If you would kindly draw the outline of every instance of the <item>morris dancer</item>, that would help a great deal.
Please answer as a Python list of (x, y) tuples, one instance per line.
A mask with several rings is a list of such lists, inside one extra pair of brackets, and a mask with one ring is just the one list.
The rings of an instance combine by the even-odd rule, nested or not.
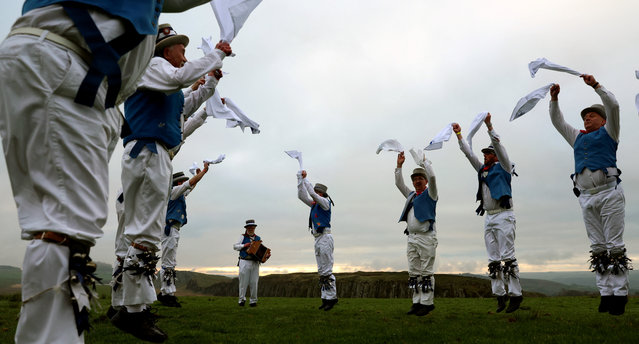
[[(513, 209), (511, 180), (514, 170), (505, 149), (501, 144), (499, 136), (493, 129), (490, 112), (484, 120), (491, 140), (491, 146), (483, 149), (484, 161), (483, 165), (462, 137), (460, 124), (453, 123), (453, 129), (458, 139), (460, 148), (478, 174), (479, 186), (476, 199), (481, 202), (476, 211), (481, 217), (486, 212), (484, 239), (489, 261), (488, 269), (493, 294), (496, 295), (498, 304), (496, 312), (502, 312), (505, 308), (507, 313), (515, 312), (520, 306), (523, 299), (518, 266), (515, 256), (515, 237), (516, 221)], [(510, 296), (510, 301), (506, 309), (506, 304)]]
[(600, 97), (604, 104), (595, 104), (582, 110), (581, 115), (585, 130), (579, 130), (566, 123), (558, 104), (559, 84), (551, 86), (550, 116), (553, 124), (557, 130), (574, 150), (575, 171), (572, 176), (575, 186), (574, 190), (579, 200), (588, 238), (591, 243), (591, 267), (596, 276), (596, 284), (599, 289), (601, 297), (598, 310), (613, 315), (620, 315), (624, 313), (629, 287), (628, 272), (631, 268), (623, 239), (625, 210), (625, 200), (619, 177), (621, 173), (616, 164), (616, 153), (618, 145), (620, 128), (619, 113), (619, 106), (613, 94), (596, 81), (592, 75), (581, 75), (586, 85), (591, 86)]
[(0, 129), (7, 167), (17, 208), (23, 240), (32, 240), (26, 249), (22, 268), (22, 307), (15, 337), (15, 342), (47, 342), (74, 343), (83, 342), (83, 331), (89, 327), (87, 289), (92, 280), (89, 275), (95, 268), (89, 257), (89, 250), (103, 234), (102, 229), (108, 215), (108, 161), (117, 142), (122, 121), (117, 106), (133, 92), (152, 55), (158, 17), (162, 11), (179, 12), (210, 1), (204, 0), (142, 0), (136, 1), (114, 0), (28, 0), (24, 2), (22, 15), (14, 24), (10, 33), (0, 47)]
[(175, 296), (176, 288), (176, 274), (175, 270), (178, 244), (180, 235), (180, 230), (187, 222), (186, 204), (185, 197), (188, 196), (202, 178), (209, 171), (209, 163), (204, 163), (204, 167), (202, 170), (198, 169), (196, 175), (191, 178), (186, 177), (183, 172), (178, 172), (173, 175), (173, 185), (169, 199), (166, 218), (166, 223), (161, 243), (162, 250), (161, 267), (159, 277), (161, 281), (161, 288), (157, 298), (163, 305), (171, 307), (182, 307)]
[[(123, 304), (114, 306), (123, 306), (111, 320), (115, 326), (142, 339), (164, 341), (168, 336), (154, 324), (152, 315), (144, 310), (157, 299), (151, 278), (156, 272), (157, 257), (166, 216), (172, 170), (171, 159), (183, 140), (182, 129), (183, 118), (190, 115), (211, 96), (221, 76), (222, 58), (232, 53), (230, 45), (223, 42), (218, 43), (214, 52), (199, 59), (188, 62), (184, 54), (189, 37), (178, 35), (167, 23), (159, 26), (154, 59), (150, 62), (135, 94), (125, 101), (125, 113), (130, 132), (124, 139), (124, 151), (122, 159), (122, 180), (124, 192), (125, 225), (123, 238), (131, 244), (124, 260), (122, 282)], [(212, 72), (215, 77), (207, 76), (207, 82), (185, 97), (182, 90), (208, 72)]]
[(438, 198), (435, 174), (428, 160), (423, 167), (414, 169), (411, 178), (415, 191), (411, 191), (405, 184), (402, 177), (402, 167), (405, 161), (404, 153), (400, 152), (397, 158), (397, 166), (395, 170), (395, 185), (406, 199), (405, 205), (399, 220), (407, 222), (407, 227), (404, 232), (407, 236), (407, 252), (409, 279), (409, 288), (413, 290), (412, 306), (406, 314), (411, 315), (424, 316), (434, 310), (434, 288), (435, 284), (434, 273), (434, 267), (437, 243), (435, 220), (435, 211)]
[(246, 251), (250, 246), (252, 242), (261, 240), (261, 238), (254, 233), (257, 225), (253, 219), (245, 221), (245, 232), (233, 246), (234, 250), (239, 251), (239, 259), (238, 263), (239, 269), (239, 297), (238, 306), (245, 306), (246, 296), (245, 298), (247, 286), (250, 288), (250, 307), (256, 307), (258, 299), (258, 288), (259, 270), (260, 262), (253, 256), (248, 254)]
[(327, 188), (325, 185), (318, 183), (313, 187), (308, 180), (306, 171), (303, 170), (297, 173), (298, 185), (298, 198), (311, 208), (309, 218), (309, 226), (311, 233), (315, 238), (314, 248), (318, 270), (321, 293), (322, 304), (319, 308), (329, 312), (338, 302), (335, 277), (332, 272), (334, 261), (333, 257), (334, 245), (334, 241), (331, 232), (331, 205), (333, 205), (333, 201), (327, 193)]

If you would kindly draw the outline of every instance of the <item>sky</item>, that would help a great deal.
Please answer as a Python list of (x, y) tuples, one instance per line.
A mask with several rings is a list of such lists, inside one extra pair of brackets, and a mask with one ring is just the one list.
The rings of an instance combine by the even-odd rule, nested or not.
[[(224, 59), (225, 75), (218, 86), (221, 95), (232, 99), (247, 115), (260, 124), (261, 134), (226, 128), (223, 120), (210, 119), (190, 137), (174, 160), (174, 171), (187, 171), (193, 162), (226, 154), (226, 160), (211, 169), (187, 198), (188, 223), (180, 232), (177, 269), (228, 275), (237, 274), (237, 253), (231, 246), (240, 238), (246, 218), (257, 220), (257, 232), (272, 251), (272, 258), (261, 266), (261, 274), (316, 271), (312, 237), (307, 228), (309, 208), (297, 199), (296, 183), (297, 161), (287, 157), (284, 150), (301, 150), (309, 180), (325, 184), (335, 203), (331, 222), (335, 244), (335, 272), (368, 271), (400, 271), (407, 270), (405, 224), (397, 222), (405, 200), (394, 184), (395, 152), (374, 153), (381, 142), (394, 137), (406, 147), (424, 148), (443, 127), (452, 122), (460, 122), (464, 134), (478, 112), (491, 111), (493, 125), (519, 174), (512, 182), (516, 219), (516, 255), (522, 272), (588, 270), (589, 243), (569, 176), (575, 168), (571, 148), (549, 122), (548, 97), (522, 118), (508, 122), (518, 98), (553, 81), (562, 85), (558, 101), (568, 123), (581, 128), (580, 110), (601, 100), (579, 77), (542, 69), (532, 79), (526, 64), (540, 57), (591, 75), (615, 95), (621, 107), (621, 133), (617, 157), (626, 198), (625, 239), (629, 257), (639, 262), (639, 159), (632, 153), (639, 144), (639, 119), (634, 103), (639, 84), (633, 73), (639, 66), (639, 32), (630, 29), (639, 10), (637, 1), (547, 0), (528, 2), (502, 0), (465, 0), (451, 1), (311, 0), (301, 1), (265, 0), (257, 7), (231, 45), (237, 56)], [(426, 152), (436, 173), (439, 198), (437, 209), (437, 273), (486, 273), (487, 261), (483, 238), (483, 218), (475, 215), (476, 174), (453, 138), (440, 150)], [(22, 241), (5, 162), (0, 163), (0, 216), (4, 227), (0, 234), (0, 265), (21, 266), (26, 241)], [(163, 14), (160, 19), (191, 39), (186, 52), (188, 59), (201, 58), (200, 37), (220, 37), (211, 6), (204, 5), (180, 14)], [(110, 212), (103, 236), (91, 252), (93, 260), (112, 263), (116, 224), (114, 201), (120, 182), (122, 145), (118, 145), (110, 162)], [(21, 1), (2, 3), (0, 35), (4, 37), (20, 13)], [(475, 154), (490, 142), (484, 127), (473, 139)], [(403, 171), (407, 186), (415, 164), (408, 155)]]

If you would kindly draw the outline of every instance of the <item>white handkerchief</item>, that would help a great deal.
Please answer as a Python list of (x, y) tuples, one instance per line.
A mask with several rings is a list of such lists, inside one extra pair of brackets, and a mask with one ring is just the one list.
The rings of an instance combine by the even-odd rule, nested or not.
[(207, 115), (215, 118), (231, 120), (240, 121), (240, 118), (230, 109), (222, 102), (221, 97), (219, 93), (217, 88), (216, 88), (213, 95), (206, 102), (206, 109)]
[(538, 70), (542, 68), (545, 69), (552, 70), (569, 73), (573, 75), (580, 76), (584, 74), (567, 67), (566, 67), (553, 63), (549, 61), (545, 58), (538, 58), (538, 59), (530, 62), (528, 66), (532, 78), (534, 78)]
[[(259, 127), (260, 125), (252, 120), (247, 116), (244, 113), (230, 98), (226, 97), (225, 100), (227, 108), (231, 110), (240, 120), (236, 120), (243, 132), (245, 127), (250, 127), (252, 134), (259, 134), (260, 132)], [(227, 123), (228, 128), (229, 123), (230, 119)]]
[(203, 160), (203, 163), (216, 164), (218, 164), (222, 162), (225, 158), (225, 154), (220, 154), (215, 160), (209, 159)]
[(422, 167), (425, 168), (430, 165), (432, 164), (425, 156), (424, 152), (420, 149), (416, 149), (412, 148), (409, 151), (414, 160), (417, 165)]
[(189, 168), (189, 172), (193, 175), (195, 175), (196, 174), (198, 169), (199, 169), (199, 165), (198, 167), (197, 162), (193, 162), (193, 165)]
[(198, 49), (201, 49), (205, 55), (209, 55), (210, 54), (214, 51), (216, 43), (212, 43), (212, 37), (207, 37), (209, 38), (202, 37), (202, 42), (201, 46), (198, 47)]
[(289, 151), (286, 151), (284, 152), (292, 158), (297, 159), (299, 163), (300, 171), (304, 170), (303, 169), (302, 152), (296, 151), (297, 150), (293, 150)]
[(472, 150), (472, 139), (473, 137), (481, 126), (482, 123), (485, 119), (488, 113), (489, 112), (480, 112), (475, 118), (471, 124), (469, 130), (467, 137), (467, 141), (471, 150)]
[(550, 89), (554, 84), (550, 82), (550, 84), (535, 90), (520, 99), (516, 105), (511, 115), (510, 122), (522, 116), (533, 109), (540, 100), (544, 98), (548, 93)]
[(396, 140), (394, 139), (389, 139), (384, 141), (379, 145), (379, 146), (376, 151), (376, 154), (378, 154), (383, 150), (388, 151), (403, 152), (404, 150), (403, 146)]
[(212, 0), (210, 3), (216, 17), (220, 30), (220, 39), (229, 43), (233, 40), (246, 21), (251, 12), (260, 4), (262, 0)]
[(452, 129), (452, 123), (450, 123), (444, 127), (430, 142), (428, 146), (423, 149), (426, 150), (434, 150), (441, 149), (443, 146), (443, 142), (445, 142), (449, 140), (451, 136), (453, 130)]

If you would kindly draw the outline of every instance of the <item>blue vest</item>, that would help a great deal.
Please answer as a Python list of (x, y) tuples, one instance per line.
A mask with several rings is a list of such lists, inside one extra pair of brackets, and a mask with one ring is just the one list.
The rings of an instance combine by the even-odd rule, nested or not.
[(616, 167), (616, 154), (618, 143), (611, 138), (603, 126), (599, 129), (590, 133), (581, 132), (577, 137), (574, 144), (575, 173), (579, 175), (586, 167), (592, 171), (603, 170), (609, 167)]
[(478, 176), (479, 187), (477, 197), (477, 201), (482, 199), (481, 185), (482, 181), (486, 183), (490, 191), (491, 197), (498, 200), (505, 196), (512, 197), (511, 190), (511, 181), (512, 177), (511, 174), (504, 170), (499, 163), (496, 163), (488, 169), (488, 173), (486, 177), (483, 177), (484, 165), (479, 169)]
[(414, 210), (414, 214), (417, 219), (421, 222), (430, 221), (435, 222), (436, 212), (436, 205), (437, 201), (432, 199), (428, 193), (428, 188), (424, 192), (419, 195), (415, 196), (417, 194), (413, 191), (410, 193), (407, 199), (402, 213), (398, 222), (405, 221), (407, 220), (408, 213), (412, 206)]
[(329, 210), (325, 210), (318, 204), (315, 202), (311, 208), (309, 220), (309, 228), (312, 226), (316, 231), (321, 230), (325, 228), (330, 228), (331, 210), (331, 206), (329, 202)]
[[(257, 235), (255, 235), (255, 237), (252, 241), (251, 239), (248, 235), (244, 234), (244, 238), (242, 242), (243, 245), (247, 243), (249, 243), (253, 241), (258, 241), (262, 239)], [(248, 255), (248, 254), (245, 249), (241, 249), (243, 250), (240, 250), (239, 257), (242, 259), (246, 258)]]
[(182, 135), (182, 131), (180, 118), (184, 103), (184, 96), (181, 90), (169, 95), (161, 92), (146, 90), (139, 90), (125, 101), (125, 114), (126, 120), (131, 130), (131, 134), (125, 137), (123, 141), (124, 145), (132, 140), (145, 139), (151, 139), (162, 142), (167, 149), (170, 149), (177, 146), (181, 143)]
[(139, 34), (148, 35), (157, 35), (157, 29), (158, 19), (162, 9), (164, 0), (91, 0), (26, 0), (23, 5), (22, 15), (33, 9), (63, 2), (82, 4), (99, 8), (107, 13), (124, 19), (131, 23)]
[(169, 225), (173, 222), (178, 222), (182, 226), (186, 224), (187, 222), (186, 203), (184, 194), (174, 200), (169, 200), (167, 209), (166, 224)]

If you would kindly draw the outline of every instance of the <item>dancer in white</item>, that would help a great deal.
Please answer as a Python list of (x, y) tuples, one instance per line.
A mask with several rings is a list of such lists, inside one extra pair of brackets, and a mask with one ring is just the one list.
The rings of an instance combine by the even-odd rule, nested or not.
[(434, 291), (435, 285), (434, 270), (437, 242), (435, 221), (436, 207), (438, 196), (435, 176), (430, 161), (425, 161), (424, 166), (414, 169), (411, 178), (415, 191), (410, 190), (405, 184), (402, 175), (402, 167), (405, 161), (404, 152), (398, 154), (395, 172), (395, 185), (406, 199), (406, 202), (399, 221), (404, 221), (408, 224), (405, 233), (407, 237), (407, 252), (409, 279), (409, 288), (413, 289), (412, 308), (406, 313), (410, 315), (424, 316), (434, 310)]
[(550, 116), (553, 124), (557, 130), (574, 150), (575, 170), (572, 176), (574, 183), (574, 192), (578, 196), (588, 237), (591, 243), (591, 267), (596, 276), (596, 284), (600, 292), (601, 298), (598, 310), (613, 315), (620, 315), (624, 313), (629, 287), (628, 272), (631, 268), (623, 239), (625, 211), (625, 200), (620, 177), (621, 172), (616, 165), (616, 153), (619, 141), (620, 122), (619, 117), (619, 106), (613, 94), (596, 81), (592, 75), (581, 75), (586, 85), (591, 86), (600, 97), (603, 104), (595, 104), (582, 110), (581, 116), (585, 130), (579, 130), (566, 123), (558, 105), (558, 95), (561, 87), (557, 84), (551, 86)]
[(303, 170), (297, 173), (298, 185), (298, 198), (305, 204), (311, 208), (309, 218), (309, 226), (311, 233), (315, 238), (315, 253), (318, 270), (321, 293), (322, 305), (318, 308), (327, 311), (332, 309), (338, 302), (335, 276), (332, 273), (334, 261), (333, 257), (334, 243), (330, 224), (333, 201), (327, 193), (327, 188), (325, 185), (318, 183), (313, 187), (308, 180), (306, 171)]
[[(492, 145), (482, 150), (484, 160), (483, 164), (471, 150), (467, 143), (462, 139), (461, 128), (459, 124), (453, 122), (453, 129), (458, 139), (461, 150), (465, 155), (478, 175), (479, 184), (477, 194), (477, 200), (481, 202), (476, 211), (479, 216), (486, 213), (484, 238), (489, 262), (488, 268), (491, 281), (492, 292), (497, 298), (498, 305), (496, 311), (501, 313), (505, 308), (507, 313), (515, 312), (520, 306), (523, 299), (520, 281), (518, 264), (515, 255), (515, 237), (516, 221), (513, 209), (511, 179), (514, 173), (513, 166), (497, 134), (493, 129), (490, 112), (484, 120)], [(506, 304), (509, 298), (510, 298), (507, 309)]]

